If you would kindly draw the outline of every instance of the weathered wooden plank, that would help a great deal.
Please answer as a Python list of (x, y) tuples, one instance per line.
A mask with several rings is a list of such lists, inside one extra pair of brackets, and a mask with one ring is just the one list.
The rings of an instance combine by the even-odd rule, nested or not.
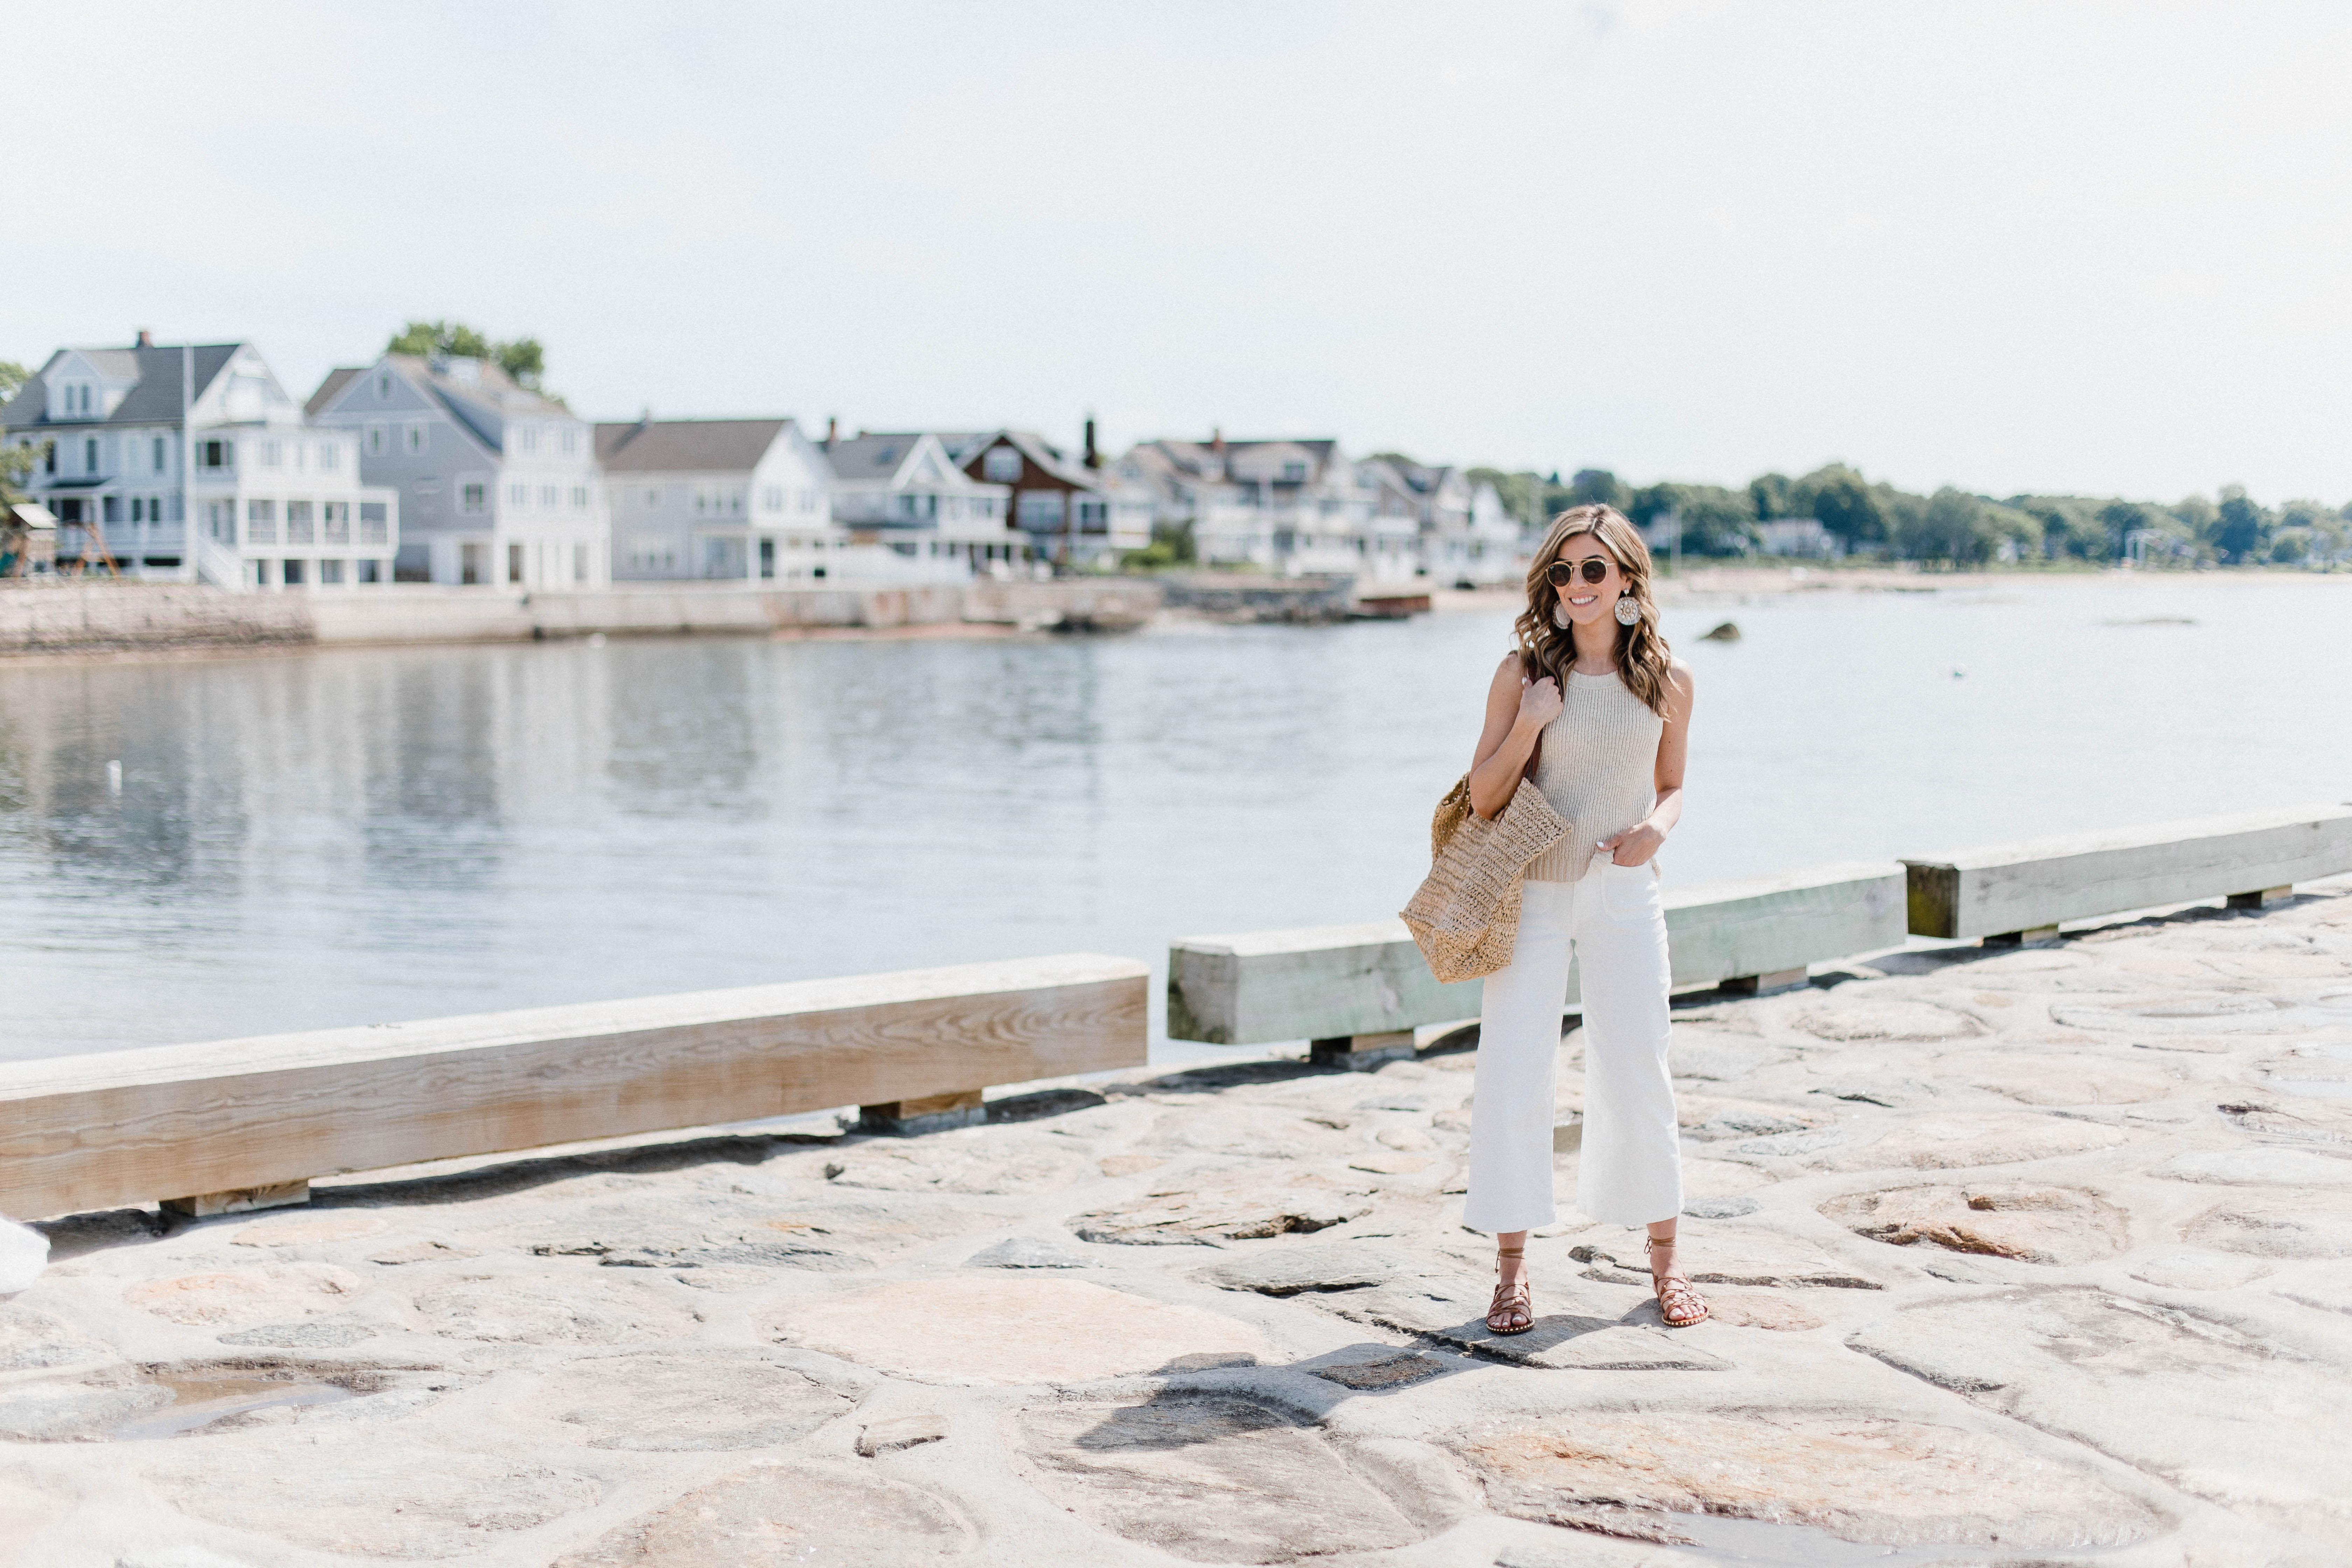
[(1802, 972), (1810, 963), (1902, 945), (1906, 938), (1904, 868), (1895, 862), (1841, 862), (1775, 877), (1701, 884), (1667, 893), (1664, 900), (1673, 987), (1686, 990), (1765, 975), (1784, 981), (1787, 972)]
[(2169, 823), (2122, 832), (2072, 836), (1989, 846), (1938, 857), (1906, 860), (1908, 875), (1908, 927), (1914, 934), (1963, 940), (2029, 931), (2074, 920), (2230, 895), (2257, 895), (2352, 870), (2352, 807), (2310, 806)]
[[(1169, 1028), (1171, 1037), (1234, 1045), (1381, 1035), (1478, 1016), (1483, 1000), (1480, 982), (1442, 985), (1432, 976), (1401, 921), (1191, 938), (1171, 946)], [(1904, 938), (1904, 872), (1893, 863), (1857, 861), (1778, 877), (1707, 884), (1669, 893), (1664, 901), (1675, 987), (1687, 990), (1746, 977), (1800, 972), (1810, 963), (1902, 944)], [(1564, 1005), (1576, 1003), (1574, 973)]]
[(1173, 1038), (1238, 1044), (1394, 1033), (1423, 1024), (1476, 1016), (1483, 989), (1479, 981), (1444, 985), (1431, 973), (1401, 919), (1350, 924), (1184, 939), (1171, 947), (1168, 1032)]
[(217, 1194), (333, 1173), (825, 1109), (908, 1101), (1146, 1061), (1148, 968), (1125, 959), (1071, 955), (0, 1064), (0, 1213), (32, 1217), (192, 1194)]

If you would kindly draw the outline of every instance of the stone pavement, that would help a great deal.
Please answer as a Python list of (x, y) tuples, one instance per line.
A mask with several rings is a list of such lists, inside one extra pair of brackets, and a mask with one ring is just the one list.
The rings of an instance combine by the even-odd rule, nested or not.
[[(1568, 1220), (1532, 1243), (1538, 1330), (1507, 1341), (1483, 1332), (1490, 1247), (1457, 1223), (1472, 1055), (1440, 1045), (1368, 1076), (1261, 1061), (1052, 1089), (998, 1101), (991, 1126), (922, 1138), (724, 1136), (323, 1187), (312, 1206), (168, 1226), (135, 1210), (51, 1226), (60, 1263), (0, 1313), (0, 1562), (46, 1568), (310, 1568), (398, 1561), (586, 1568), (1318, 1563), (1570, 1568), (1698, 1563), (2307, 1565), (2352, 1562), (2352, 887), (2337, 884), (2263, 914), (2201, 910), (2093, 931), (2049, 949), (1902, 955), (1782, 996), (1679, 1008), (1675, 1047), (1691, 1199), (1685, 1253), (1717, 1314), (1695, 1331), (1664, 1331), (1643, 1287), (1637, 1233)], [(1562, 1143), (1571, 1142), (1579, 1079), (1562, 1075)]]

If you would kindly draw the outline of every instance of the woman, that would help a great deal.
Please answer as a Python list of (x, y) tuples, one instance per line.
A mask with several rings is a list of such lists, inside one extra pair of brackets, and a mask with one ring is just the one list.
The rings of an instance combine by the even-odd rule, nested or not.
[(1676, 1117), (1667, 1069), (1669, 967), (1654, 855), (1680, 816), (1693, 683), (1688, 668), (1670, 657), (1650, 594), (1651, 556), (1631, 521), (1612, 508), (1584, 505), (1555, 519), (1528, 578), (1528, 606), (1516, 624), (1519, 647), (1496, 668), (1468, 786), (1474, 809), (1489, 820), (1507, 806), (1540, 738), (1534, 781), (1570, 829), (1528, 868), (1512, 963), (1485, 979), (1482, 1028), (1475, 1067), (1466, 1226), (1496, 1233), (1498, 1281), (1486, 1325), (1496, 1333), (1524, 1332), (1534, 1322), (1523, 1258), (1528, 1230), (1552, 1223), (1554, 1070), (1571, 952), (1579, 958), (1586, 1083), (1577, 1206), (1601, 1223), (1646, 1225), (1653, 1284), (1668, 1326), (1696, 1324), (1709, 1311), (1676, 1263), (1675, 1246), (1681, 1196)]

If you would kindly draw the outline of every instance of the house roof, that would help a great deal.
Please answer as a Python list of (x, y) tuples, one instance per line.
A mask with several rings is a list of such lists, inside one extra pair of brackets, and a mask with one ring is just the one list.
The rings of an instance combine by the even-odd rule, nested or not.
[(674, 471), (748, 470), (756, 467), (793, 422), (787, 418), (601, 422), (594, 426), (596, 459), (612, 471)]
[[(178, 422), (182, 414), (181, 346), (58, 350), (0, 411), (0, 427), (16, 429), (41, 426), (55, 426), (168, 423)], [(77, 352), (106, 374), (120, 380), (135, 378), (135, 383), (110, 415), (51, 421), (47, 416), (47, 388), (42, 377), (61, 354)], [(192, 353), (194, 392), (199, 398), (244, 344), (195, 344)]]
[(922, 433), (883, 433), (835, 439), (824, 447), (837, 479), (846, 480), (891, 479), (922, 438)]
[(331, 371), (304, 405), (305, 418), (312, 418), (352, 380), (363, 373), (362, 367), (338, 367)]
[(1103, 471), (1087, 468), (1081, 462), (1073, 461), (1034, 432), (1005, 429), (973, 444), (961, 458), (965, 466), (979, 458), (982, 452), (1002, 441), (1015, 447), (1034, 466), (1059, 479), (1076, 488), (1099, 490), (1109, 488), (1110, 479)]

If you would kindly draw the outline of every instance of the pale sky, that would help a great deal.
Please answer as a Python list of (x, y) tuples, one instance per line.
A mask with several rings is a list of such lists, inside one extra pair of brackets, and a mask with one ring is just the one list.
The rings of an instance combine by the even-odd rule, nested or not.
[(550, 384), (590, 416), (790, 414), (864, 427), (1027, 426), (1068, 441), (1092, 409), (1110, 447), (1157, 435), (1336, 435), (1352, 450), (1729, 483), (1840, 458), (1905, 486), (2177, 496), (2242, 481), (2262, 498), (2352, 499), (2352, 13), (2321, 4), (1569, 3), (860, 4), (128, 5), (16, 8), (7, 21), (9, 172), (0, 239), (0, 356), (37, 363), (56, 344), (252, 338), (299, 397), (332, 364), (364, 363), (409, 316), (450, 317), (547, 343)]

